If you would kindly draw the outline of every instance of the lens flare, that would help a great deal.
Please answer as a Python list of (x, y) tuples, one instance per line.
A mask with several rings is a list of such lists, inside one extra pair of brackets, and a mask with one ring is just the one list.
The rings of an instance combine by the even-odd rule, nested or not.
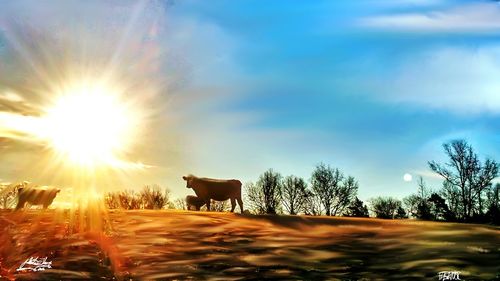
[[(84, 9), (58, 13), (51, 9), (48, 15), (44, 6), (32, 19), (27, 12), (22, 25), (8, 19), (1, 22), (2, 37), (4, 45), (0, 50), (5, 60), (0, 65), (0, 103), (5, 104), (0, 110), (0, 137), (8, 140), (7, 144), (18, 154), (10, 156), (17, 169), (13, 174), (41, 185), (55, 186), (61, 189), (52, 206), (69, 209), (72, 226), (82, 231), (103, 229), (106, 211), (102, 194), (117, 188), (130, 187), (148, 174), (157, 172), (143, 162), (157, 161), (157, 156), (149, 150), (158, 134), (152, 134), (159, 124), (156, 118), (163, 115), (163, 98), (159, 99), (159, 93), (165, 93), (170, 80), (165, 77), (163, 69), (167, 55), (160, 50), (165, 38), (158, 35), (166, 18), (163, 12), (150, 2), (140, 1), (135, 4), (116, 9), (115, 5), (93, 4)], [(37, 19), (44, 19), (38, 24)]]
[(72, 86), (65, 90), (48, 109), (44, 118), (44, 129), (42, 133), (53, 150), (61, 157), (75, 164), (88, 167), (93, 167), (102, 165), (109, 166), (114, 166), (120, 163), (120, 155), (124, 154), (129, 146), (136, 132), (138, 118), (131, 108), (121, 101), (116, 89), (96, 83)]

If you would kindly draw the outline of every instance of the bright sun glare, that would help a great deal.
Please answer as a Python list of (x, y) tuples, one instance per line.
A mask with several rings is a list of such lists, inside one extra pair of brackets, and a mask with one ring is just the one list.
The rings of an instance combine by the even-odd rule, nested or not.
[(120, 163), (119, 155), (123, 153), (129, 144), (135, 127), (134, 114), (124, 102), (120, 100), (118, 95), (113, 88), (97, 84), (81, 85), (65, 90), (50, 108), (46, 112), (44, 133), (49, 141), (49, 144), (58, 155), (63, 157), (78, 165), (89, 166), (103, 165), (114, 166)]

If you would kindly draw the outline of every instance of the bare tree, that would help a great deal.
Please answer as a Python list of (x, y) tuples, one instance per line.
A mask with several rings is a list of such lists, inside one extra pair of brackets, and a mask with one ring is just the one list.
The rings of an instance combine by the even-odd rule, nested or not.
[(483, 213), (482, 199), (482, 195), (491, 185), (492, 180), (498, 175), (498, 163), (490, 159), (486, 159), (484, 164), (479, 160), (471, 145), (464, 140), (455, 140), (443, 145), (445, 152), (449, 158), (449, 162), (443, 164), (439, 164), (434, 161), (428, 163), (431, 170), (443, 177), (445, 181), (450, 185), (458, 188), (460, 201), (460, 207), (461, 211), (460, 218), (464, 220), (469, 220), (476, 211), (479, 215)]
[(318, 216), (323, 214), (321, 199), (317, 194), (310, 190), (306, 190), (304, 210), (304, 214), (309, 215)]
[(463, 212), (463, 210), (460, 195), (460, 189), (456, 186), (453, 185), (449, 182), (445, 181), (444, 180), (442, 189), (438, 193), (446, 200), (449, 207), (450, 211), (455, 217), (459, 217)]
[(264, 196), (262, 190), (255, 184), (251, 182), (250, 182), (246, 184), (245, 185), (246, 200), (245, 204), (249, 206), (249, 209), (258, 214), (265, 214), (265, 210), (266, 210), (264, 202)]
[(281, 175), (271, 169), (269, 169), (260, 176), (256, 184), (250, 183), (246, 185), (246, 196), (249, 204), (254, 211), (261, 214), (276, 214), (280, 212), (281, 206), (282, 187), (281, 184)]
[(334, 204), (332, 207), (332, 215), (334, 216), (342, 214), (347, 207), (350, 203), (355, 197), (357, 193), (359, 186), (358, 182), (351, 176), (347, 176), (339, 187), (334, 196)]
[(417, 203), (417, 212), (416, 217), (420, 219), (424, 219), (427, 220), (432, 218), (431, 209), (431, 205), (428, 199), (429, 199), (431, 191), (427, 188), (425, 181), (424, 181), (422, 176), (420, 176), (417, 183), (418, 185), (417, 193), (416, 195), (418, 200)]
[(420, 200), (425, 200), (428, 198), (429, 198), (431, 191), (427, 187), (425, 182), (422, 176), (419, 176), (417, 183), (418, 187), (417, 191), (417, 195)]
[(491, 159), (486, 159), (483, 165), (478, 159), (474, 167), (475, 169), (473, 173), (470, 173), (471, 178), (470, 176), (469, 180), (473, 194), (473, 198), (472, 201), (477, 200), (477, 205), (472, 205), (475, 209), (477, 214), (482, 215), (484, 214), (483, 194), (490, 190), (492, 187), (492, 181), (498, 176), (499, 172), (499, 164), (495, 161)]
[(358, 182), (352, 177), (344, 178), (343, 174), (339, 169), (333, 168), (324, 164), (319, 164), (313, 172), (311, 179), (312, 188), (314, 192), (320, 199), (327, 216), (333, 215), (333, 216), (341, 214), (353, 199), (356, 195), (358, 188)]
[(496, 185), (489, 190), (488, 189), (487, 196), (486, 206), (491, 206), (500, 207), (500, 183), (497, 183)]
[(429, 219), (430, 206), (428, 200), (430, 195), (430, 191), (427, 187), (422, 177), (420, 176), (417, 181), (418, 188), (416, 193), (403, 198), (403, 204), (405, 207), (406, 211), (409, 216), (421, 219)]
[(292, 175), (287, 177), (283, 180), (282, 187), (282, 202), (285, 209), (289, 214), (294, 215), (298, 213), (303, 211), (307, 200), (306, 195), (306, 189), (307, 185), (303, 179)]
[(311, 185), (314, 192), (320, 199), (326, 214), (328, 216), (332, 215), (332, 210), (334, 203), (336, 193), (337, 194), (340, 187), (343, 179), (343, 175), (339, 169), (334, 169), (322, 163), (317, 165), (315, 170), (313, 171), (311, 179)]
[(489, 190), (487, 194), (487, 203), (488, 209), (486, 215), (487, 220), (491, 223), (495, 224), (500, 225), (500, 183), (497, 183), (494, 187)]

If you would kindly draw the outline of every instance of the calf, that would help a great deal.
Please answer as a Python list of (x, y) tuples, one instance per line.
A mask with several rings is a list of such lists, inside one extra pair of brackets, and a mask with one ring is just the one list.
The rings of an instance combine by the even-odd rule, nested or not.
[(196, 211), (199, 211), (202, 206), (206, 204), (206, 201), (203, 199), (196, 196), (188, 195), (186, 198), (187, 209), (190, 210), (191, 210), (192, 207), (194, 207)]

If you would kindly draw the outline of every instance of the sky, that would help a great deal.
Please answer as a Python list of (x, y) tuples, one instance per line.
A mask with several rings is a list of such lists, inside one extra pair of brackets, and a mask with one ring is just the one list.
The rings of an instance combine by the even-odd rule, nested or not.
[[(22, 123), (12, 123), (13, 118), (39, 117), (54, 98), (53, 90), (78, 77), (112, 77), (123, 90), (122, 98), (142, 113), (130, 146), (121, 158), (140, 167), (106, 174), (107, 181), (97, 183), (115, 188), (137, 188), (145, 184), (158, 184), (171, 190), (176, 197), (189, 194), (181, 177), (186, 174), (217, 178), (236, 178), (244, 182), (254, 181), (269, 167), (286, 176), (292, 174), (308, 179), (317, 163), (326, 163), (359, 180), (359, 197), (364, 200), (379, 195), (403, 197), (417, 190), (416, 178), (421, 175), (434, 190), (440, 188), (441, 180), (428, 169), (427, 161), (446, 161), (441, 144), (454, 139), (467, 139), (482, 157), (500, 159), (500, 3), (493, 1), (410, 0), (311, 1), (168, 1), (16, 1), (1, 3), (0, 16), (0, 182), (28, 180), (43, 185), (70, 185), (59, 166), (53, 165), (45, 144), (18, 128)], [(405, 173), (413, 175), (413, 181), (402, 180)]]

